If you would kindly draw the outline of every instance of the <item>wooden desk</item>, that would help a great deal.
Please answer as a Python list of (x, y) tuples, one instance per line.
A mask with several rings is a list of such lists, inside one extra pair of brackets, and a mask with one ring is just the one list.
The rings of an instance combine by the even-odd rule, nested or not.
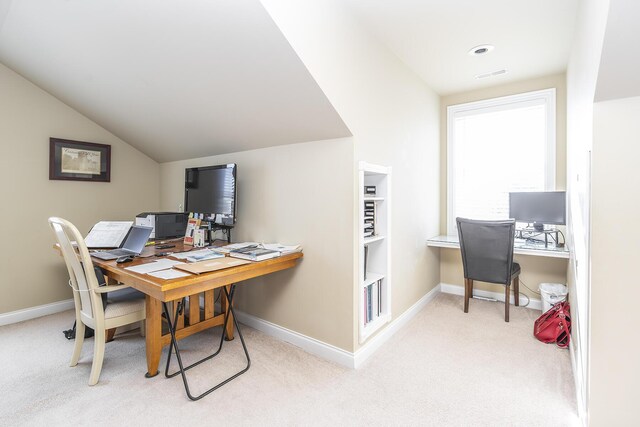
[[(149, 246), (143, 251), (140, 258), (136, 258), (133, 262), (117, 264), (115, 260), (105, 261), (92, 257), (93, 263), (102, 268), (106, 276), (114, 280), (128, 285), (146, 294), (146, 342), (147, 376), (152, 377), (157, 375), (162, 348), (170, 343), (171, 337), (169, 333), (162, 334), (162, 303), (189, 297), (190, 305), (188, 319), (179, 319), (175, 338), (181, 339), (211, 327), (224, 325), (224, 313), (228, 310), (226, 297), (221, 293), (222, 313), (214, 314), (214, 290), (223, 287), (229, 288), (231, 284), (293, 267), (304, 254), (294, 253), (271, 259), (207, 273), (169, 280), (163, 280), (149, 275), (135, 273), (124, 269), (131, 266), (151, 262), (160, 258), (153, 256), (156, 252), (168, 251)], [(227, 339), (233, 339), (233, 322), (229, 321), (225, 332)], [(190, 249), (191, 245), (183, 248), (182, 242), (176, 242), (176, 247), (167, 250), (177, 252)], [(199, 297), (204, 292), (205, 302), (204, 315), (201, 319)]]

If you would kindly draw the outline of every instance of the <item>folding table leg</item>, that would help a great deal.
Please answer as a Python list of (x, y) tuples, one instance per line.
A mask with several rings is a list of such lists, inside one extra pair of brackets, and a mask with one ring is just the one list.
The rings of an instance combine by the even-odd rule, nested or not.
[[(232, 302), (235, 291), (235, 284), (230, 286), (230, 291), (227, 291), (226, 287), (222, 287), (229, 302), (225, 318), (219, 345), (218, 349), (212, 354), (185, 367), (183, 364), (177, 342), (176, 334), (177, 320), (184, 309), (186, 301), (184, 297), (177, 305), (173, 323), (168, 321), (171, 337), (171, 342), (169, 348), (165, 373), (166, 378), (171, 378), (179, 374), (181, 374), (187, 396), (193, 401), (198, 400), (214, 391), (220, 387), (244, 373), (250, 368), (250, 359), (244, 338), (238, 325), (233, 308)], [(197, 396), (193, 396), (190, 391), (185, 371), (200, 364), (205, 361), (211, 359), (220, 353), (224, 340), (225, 333), (230, 315), (240, 338), (241, 342), (247, 361), (247, 366), (243, 369), (225, 380)], [(180, 369), (176, 372), (169, 374), (169, 367), (174, 347), (176, 356)], [(171, 319), (167, 305), (163, 301), (163, 308), (167, 319)]]

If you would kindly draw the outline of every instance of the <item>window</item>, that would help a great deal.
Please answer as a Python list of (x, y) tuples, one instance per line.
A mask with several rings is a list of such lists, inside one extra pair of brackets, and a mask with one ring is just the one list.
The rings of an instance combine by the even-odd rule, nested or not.
[(448, 107), (448, 234), (457, 235), (455, 218), (459, 216), (477, 219), (504, 219), (509, 217), (508, 193), (515, 191), (546, 191), (555, 189), (555, 89), (538, 91)]

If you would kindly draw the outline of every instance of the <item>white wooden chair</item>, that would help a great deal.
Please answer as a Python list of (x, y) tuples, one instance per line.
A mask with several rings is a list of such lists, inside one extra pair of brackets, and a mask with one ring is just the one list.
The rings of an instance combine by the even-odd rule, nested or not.
[(85, 325), (94, 329), (94, 354), (89, 385), (95, 385), (98, 381), (103, 363), (106, 331), (114, 328), (145, 320), (145, 304), (144, 299), (127, 300), (110, 303), (104, 309), (101, 294), (127, 288), (127, 285), (105, 286), (100, 287), (96, 278), (91, 258), (83, 238), (75, 226), (62, 218), (51, 217), (48, 221), (55, 235), (69, 272), (70, 284), (73, 290), (76, 315), (76, 334), (74, 351), (71, 359), (70, 366), (76, 366), (80, 356), (84, 339)]

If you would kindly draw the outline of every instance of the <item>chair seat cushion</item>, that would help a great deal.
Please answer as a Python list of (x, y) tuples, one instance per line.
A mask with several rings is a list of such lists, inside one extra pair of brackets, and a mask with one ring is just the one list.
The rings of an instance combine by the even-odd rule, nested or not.
[(128, 301), (138, 299), (144, 299), (145, 294), (133, 288), (128, 287), (128, 288), (123, 289), (116, 291), (109, 292), (105, 295), (107, 295), (107, 299), (109, 303), (115, 303), (123, 301)]
[(109, 319), (117, 317), (125, 316), (136, 312), (145, 309), (145, 299), (131, 299), (117, 302), (109, 303), (105, 309), (105, 319)]
[(520, 273), (521, 272), (521, 268), (519, 264), (514, 262), (513, 261), (511, 274), (512, 278), (513, 278), (517, 277)]

